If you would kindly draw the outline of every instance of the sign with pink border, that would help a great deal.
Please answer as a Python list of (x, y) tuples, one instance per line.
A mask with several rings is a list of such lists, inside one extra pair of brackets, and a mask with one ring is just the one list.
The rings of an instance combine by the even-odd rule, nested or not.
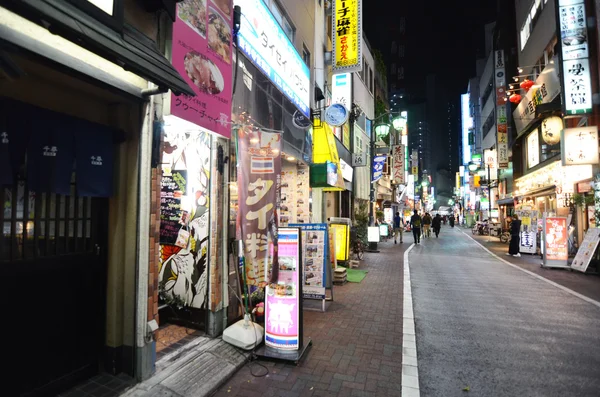
[(229, 139), (231, 135), (232, 68), (232, 26), (233, 8), (231, 0), (185, 0), (177, 5), (177, 14), (173, 29), (172, 63), (175, 68), (194, 90), (197, 93), (195, 97), (171, 94), (171, 114), (186, 120)]

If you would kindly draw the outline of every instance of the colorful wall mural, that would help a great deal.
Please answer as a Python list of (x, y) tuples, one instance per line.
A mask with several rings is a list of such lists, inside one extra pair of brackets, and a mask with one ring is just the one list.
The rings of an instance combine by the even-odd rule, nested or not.
[(172, 127), (166, 124), (164, 130), (164, 142), (162, 164), (160, 245), (159, 280), (159, 292), (162, 299), (178, 306), (189, 306), (203, 309), (207, 307), (208, 293), (207, 271), (209, 243), (209, 223), (211, 135), (198, 129), (193, 131)]

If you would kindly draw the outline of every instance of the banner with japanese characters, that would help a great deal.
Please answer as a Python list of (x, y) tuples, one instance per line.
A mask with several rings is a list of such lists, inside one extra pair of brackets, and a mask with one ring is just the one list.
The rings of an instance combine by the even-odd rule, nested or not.
[(560, 29), (560, 45), (562, 57), (564, 95), (563, 102), (564, 109), (567, 114), (575, 114), (590, 113), (592, 109), (592, 94), (587, 31), (587, 21), (585, 9), (585, 0), (559, 0), (557, 16), (557, 23)]
[[(496, 110), (497, 122), (496, 120), (497, 130), (496, 141), (497, 151), (497, 161), (498, 169), (507, 169), (509, 164), (508, 147), (507, 114), (507, 103), (504, 95), (503, 101), (497, 101)], [(506, 83), (504, 51), (498, 49), (495, 53), (495, 79), (496, 89), (505, 89)]]
[(405, 145), (394, 145), (392, 151), (393, 149), (393, 179), (396, 184), (405, 184), (405, 162), (404, 164), (405, 156)]
[(282, 135), (248, 127), (237, 130), (238, 160), (237, 168), (238, 178), (238, 200), (239, 208), (237, 216), (238, 236), (243, 242), (247, 285), (264, 285), (270, 278), (270, 271), (273, 264), (277, 264), (277, 213), (280, 207), (281, 165), (281, 157)]
[(334, 73), (339, 72), (347, 72), (360, 71), (362, 68), (362, 0), (334, 0), (332, 16), (333, 22), (333, 66)]
[(206, 0), (185, 0), (177, 4), (177, 13), (173, 28), (172, 53), (172, 64), (190, 86), (194, 89), (196, 96), (177, 95), (171, 94), (171, 114), (230, 139), (231, 133), (232, 69), (232, 28), (233, 8), (231, 0), (224, 0), (213, 2)]
[(568, 244), (567, 221), (567, 217), (550, 217), (545, 218), (544, 227), (544, 261), (563, 261), (566, 266), (568, 258)]

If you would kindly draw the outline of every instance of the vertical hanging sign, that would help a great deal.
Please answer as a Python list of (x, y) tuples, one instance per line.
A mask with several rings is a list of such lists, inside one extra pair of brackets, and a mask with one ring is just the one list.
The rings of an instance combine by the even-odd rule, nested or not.
[[(497, 128), (496, 145), (498, 150), (497, 153), (497, 161), (499, 170), (508, 168), (509, 159), (508, 154), (508, 140), (507, 117), (507, 101), (503, 98), (498, 98), (496, 105), (496, 114), (497, 120), (496, 124)], [(495, 53), (495, 84), (498, 92), (501, 88), (504, 93), (506, 82), (505, 67), (504, 50), (497, 50)]]
[(272, 246), (277, 244), (277, 212), (279, 208), (281, 177), (281, 133), (270, 133), (250, 128), (245, 129), (241, 128), (238, 132), (238, 194), (239, 210), (237, 216), (238, 236), (243, 242), (247, 281), (247, 285), (263, 285), (268, 281), (270, 265), (277, 262), (275, 257), (277, 253)]
[(405, 152), (404, 145), (394, 145), (393, 148), (393, 179), (396, 184), (405, 184), (405, 166), (404, 162)]
[(564, 109), (567, 114), (580, 114), (592, 112), (592, 100), (591, 79), (589, 57), (589, 47), (585, 6), (585, 0), (559, 0), (557, 15), (558, 25), (560, 29), (562, 71), (564, 91), (563, 102)]
[(333, 69), (334, 73), (338, 73), (358, 71), (362, 70), (362, 0), (334, 0), (332, 18), (333, 36), (332, 40), (333, 46)]

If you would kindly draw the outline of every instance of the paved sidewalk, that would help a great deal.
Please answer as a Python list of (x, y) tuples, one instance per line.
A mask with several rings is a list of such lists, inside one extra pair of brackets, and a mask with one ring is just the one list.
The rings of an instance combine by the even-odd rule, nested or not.
[(370, 270), (365, 279), (360, 283), (348, 283), (342, 286), (334, 286), (334, 299), (326, 313), (304, 311), (304, 335), (313, 339), (313, 345), (299, 366), (260, 360), (262, 364), (268, 368), (269, 374), (263, 377), (253, 377), (251, 371), (258, 375), (267, 371), (256, 364), (246, 365), (221, 387), (215, 396), (341, 396), (399, 396), (401, 391), (402, 361), (403, 253), (410, 245), (407, 240), (412, 241), (410, 237), (402, 244), (394, 245), (393, 240), (379, 244), (380, 253), (366, 253), (361, 269)]
[(461, 228), (463, 232), (472, 237), (482, 245), (497, 255), (511, 263), (541, 276), (575, 291), (596, 301), (600, 301), (600, 276), (593, 274), (585, 274), (578, 271), (570, 271), (569, 269), (545, 268), (541, 268), (542, 258), (538, 255), (522, 254), (519, 258), (505, 255), (508, 251), (508, 244), (504, 244), (496, 237), (473, 235), (470, 228), (465, 229)]

